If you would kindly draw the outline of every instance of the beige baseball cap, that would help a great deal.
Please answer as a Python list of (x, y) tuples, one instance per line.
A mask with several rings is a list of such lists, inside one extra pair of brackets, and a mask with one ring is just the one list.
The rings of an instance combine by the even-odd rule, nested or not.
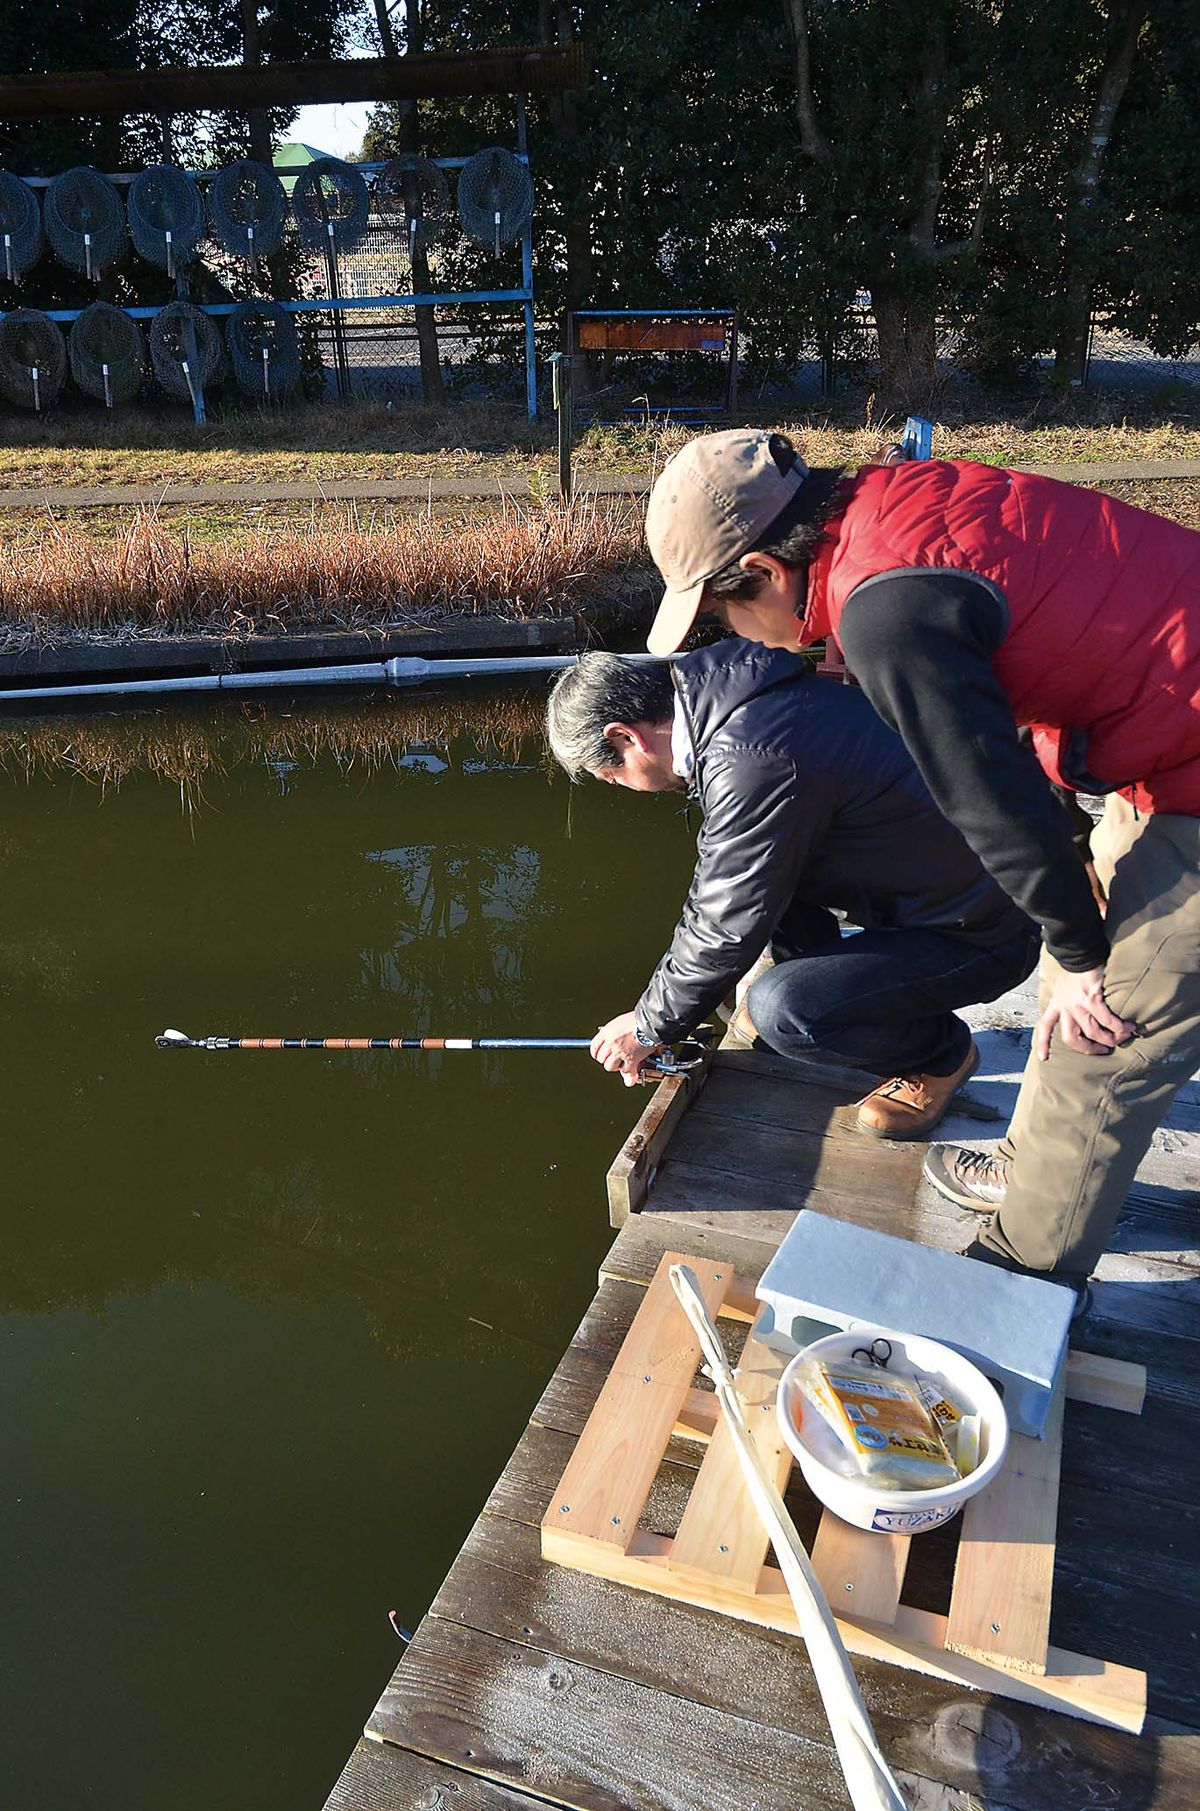
[(667, 586), (646, 643), (651, 653), (662, 658), (677, 651), (695, 622), (705, 581), (753, 547), (799, 491), (809, 470), (798, 454), (790, 468), (782, 470), (771, 447), (777, 437), (760, 430), (735, 429), (695, 438), (670, 459), (652, 489), (646, 516), (646, 532), (651, 554)]

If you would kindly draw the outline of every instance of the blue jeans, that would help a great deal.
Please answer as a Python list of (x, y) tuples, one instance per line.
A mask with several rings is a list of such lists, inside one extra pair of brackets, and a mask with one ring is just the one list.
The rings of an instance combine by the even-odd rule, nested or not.
[(751, 985), (746, 1004), (759, 1037), (776, 1053), (789, 1058), (826, 1056), (874, 1074), (951, 1074), (967, 1058), (970, 1030), (952, 1009), (995, 999), (1025, 979), (1037, 964), (1039, 941), (1034, 931), (1022, 932), (992, 949), (942, 932), (906, 928), (871, 930), (843, 936), (834, 917), (819, 907), (794, 907), (781, 923), (771, 944), (776, 964)]

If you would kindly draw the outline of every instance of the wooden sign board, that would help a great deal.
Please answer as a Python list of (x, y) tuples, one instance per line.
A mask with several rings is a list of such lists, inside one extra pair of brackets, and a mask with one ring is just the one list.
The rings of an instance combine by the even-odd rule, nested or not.
[(579, 350), (638, 351), (660, 352), (681, 351), (726, 351), (728, 343), (727, 324), (716, 322), (626, 320), (579, 320), (577, 328)]

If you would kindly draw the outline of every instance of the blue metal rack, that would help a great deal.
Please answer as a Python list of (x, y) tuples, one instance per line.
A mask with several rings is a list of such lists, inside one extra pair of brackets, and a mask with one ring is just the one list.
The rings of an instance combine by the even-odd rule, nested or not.
[[(323, 313), (339, 314), (366, 309), (455, 306), (485, 303), (521, 306), (524, 318), (524, 348), (527, 414), (531, 420), (536, 418), (538, 403), (535, 348), (532, 220), (521, 236), (521, 285), (516, 288), (410, 294), (379, 294), (353, 297), (339, 296), (281, 301), (280, 307), (292, 314)], [(517, 121), (518, 149), (516, 156), (529, 165), (525, 97), (518, 96)], [(165, 305), (127, 307), (122, 311), (136, 320), (154, 319)], [(213, 316), (228, 316), (238, 304), (230, 303), (194, 304), (200, 311)], [(60, 309), (43, 311), (55, 322), (70, 323), (79, 317), (83, 309)], [(443, 169), (462, 169), (470, 160), (466, 157), (444, 157), (430, 160)], [(204, 396), (201, 390), (193, 402), (196, 422), (205, 420)], [(30, 188), (47, 188), (53, 179), (49, 177), (23, 178)], [(355, 166), (365, 173), (375, 173), (384, 167), (376, 161)], [(118, 173), (110, 179), (126, 185), (134, 180), (132, 173)], [(215, 171), (190, 171), (197, 180), (211, 179)]]

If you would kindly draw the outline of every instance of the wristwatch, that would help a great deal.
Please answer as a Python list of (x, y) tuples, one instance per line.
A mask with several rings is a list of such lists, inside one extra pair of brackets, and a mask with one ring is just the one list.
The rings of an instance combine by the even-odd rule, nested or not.
[(635, 1024), (634, 1031), (635, 1038), (640, 1046), (652, 1049), (658, 1046), (660, 1040), (644, 1030), (642, 1026)]

